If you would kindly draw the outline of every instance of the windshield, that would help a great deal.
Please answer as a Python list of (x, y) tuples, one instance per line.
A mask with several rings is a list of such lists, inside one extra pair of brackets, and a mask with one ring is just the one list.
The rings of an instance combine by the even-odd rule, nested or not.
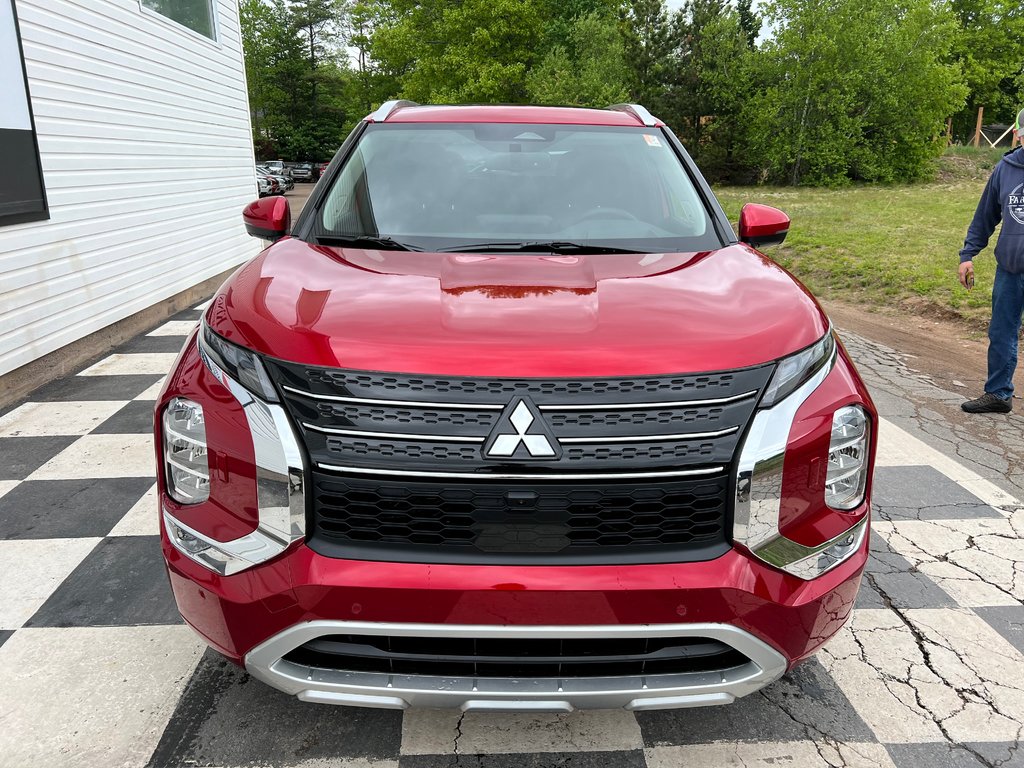
[(387, 238), (420, 250), (455, 250), (483, 245), (555, 242), (653, 252), (710, 250), (722, 245), (709, 220), (709, 216), (684, 167), (659, 129), (519, 124), (381, 124), (369, 126), (327, 194), (319, 212), (315, 235), (326, 238)]

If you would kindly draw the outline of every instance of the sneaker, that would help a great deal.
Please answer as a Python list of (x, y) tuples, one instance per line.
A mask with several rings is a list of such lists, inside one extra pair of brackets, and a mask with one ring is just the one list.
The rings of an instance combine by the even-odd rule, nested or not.
[(1009, 399), (1002, 399), (990, 393), (984, 393), (983, 395), (973, 400), (965, 402), (961, 405), (962, 410), (969, 413), (1009, 413), (1012, 409), (1012, 401)]

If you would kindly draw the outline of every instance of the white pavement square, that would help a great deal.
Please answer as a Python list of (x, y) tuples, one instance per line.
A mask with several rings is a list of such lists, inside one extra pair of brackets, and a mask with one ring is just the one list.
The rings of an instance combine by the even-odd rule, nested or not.
[(187, 336), (196, 327), (197, 321), (191, 320), (186, 321), (170, 321), (152, 331), (146, 335), (151, 337), (160, 336)]
[(24, 629), (16, 633), (0, 649), (0, 711), (5, 732), (18, 738), (5, 738), (1, 763), (11, 766), (60, 766), (64, 768), (107, 766), (145, 766), (160, 738), (176, 702), (202, 652), (202, 643), (186, 626), (151, 626), (147, 627)]
[(128, 354), (113, 354), (103, 359), (77, 374), (81, 376), (102, 375), (161, 374), (166, 374), (177, 357), (177, 353), (130, 353)]
[(28, 480), (57, 479), (142, 477), (155, 476), (156, 470), (152, 436), (147, 434), (122, 434), (102, 435), (90, 434), (80, 438), (40, 467), (30, 476)]
[(125, 405), (129, 401), (105, 400), (101, 401), (40, 402), (27, 402), (0, 417), (0, 437), (63, 435), (86, 435)]
[(567, 743), (573, 745), (573, 751), (603, 751), (641, 749), (644, 743), (635, 715), (624, 710), (586, 710), (565, 714), (536, 714), (469, 713), (465, 715), (458, 711), (432, 710), (407, 710), (402, 722), (402, 755), (424, 754), (437, 755), (453, 753), (457, 735), (460, 754), (493, 753), (538, 753), (564, 751)]
[(748, 743), (738, 741), (734, 743), (723, 743), (649, 748), (645, 750), (647, 768), (740, 768), (755, 768), (760, 765), (766, 768), (819, 768), (841, 765), (845, 768), (894, 768), (893, 762), (882, 744), (811, 742)]

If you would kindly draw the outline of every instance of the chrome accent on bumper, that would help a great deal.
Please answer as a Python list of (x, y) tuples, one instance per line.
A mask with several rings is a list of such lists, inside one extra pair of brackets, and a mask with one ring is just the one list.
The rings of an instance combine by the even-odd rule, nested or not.
[[(848, 530), (821, 544), (814, 547), (805, 546), (782, 536), (777, 537), (759, 548), (756, 553), (759, 558), (778, 567), (784, 567), (787, 572), (806, 580), (811, 580), (827, 572), (861, 548), (867, 531), (868, 516), (865, 516)], [(815, 558), (825, 558), (826, 562), (822, 563)], [(838, 553), (831, 551), (838, 548)]]
[[(244, 659), (248, 672), (269, 685), (306, 701), (392, 709), (413, 707), (456, 708), (466, 711), (568, 712), (577, 709), (666, 709), (731, 703), (735, 698), (750, 694), (779, 678), (787, 669), (786, 659), (769, 645), (737, 627), (725, 624), (618, 625), (604, 626), (515, 626), (414, 624), (325, 621), (313, 621), (288, 628), (251, 650)], [(283, 656), (312, 639), (331, 634), (383, 635), (425, 637), (528, 638), (559, 638), (704, 637), (724, 642), (744, 654), (751, 661), (736, 668), (719, 671), (635, 677), (551, 678), (453, 678), (328, 670), (283, 661)]]
[(330, 471), (348, 474), (360, 474), (399, 477), (418, 477), (448, 479), (469, 479), (477, 481), (516, 480), (549, 481), (586, 480), (647, 479), (700, 476), (719, 474), (725, 470), (724, 465), (698, 469), (640, 472), (578, 473), (481, 473), (378, 469), (317, 463), (318, 468)]
[[(286, 546), (281, 540), (267, 535), (258, 528), (248, 535), (226, 542), (217, 541), (197, 531), (178, 520), (164, 507), (162, 511), (164, 524), (168, 537), (177, 550), (190, 559), (224, 576), (229, 576), (264, 562), (280, 554)], [(198, 552), (191, 549), (181, 540), (181, 531), (202, 543), (206, 547)]]
[(197, 532), (180, 522), (164, 508), (165, 524), (171, 522), (186, 533), (208, 544), (215, 552), (190, 552), (167, 527), (170, 542), (185, 556), (223, 575), (229, 575), (269, 560), (284, 551), (289, 545), (305, 536), (304, 460), (297, 439), (284, 410), (280, 405), (266, 402), (256, 397), (224, 372), (205, 352), (201, 337), (197, 337), (197, 347), (201, 358), (213, 376), (227, 388), (244, 410), (253, 442), (256, 470), (258, 515), (257, 529), (244, 537), (225, 542), (214, 540)]
[[(863, 520), (835, 539), (822, 545), (816, 552), (784, 537), (779, 530), (783, 469), (789, 433), (798, 410), (830, 373), (837, 362), (838, 349), (834, 349), (830, 360), (811, 378), (791, 394), (771, 408), (757, 411), (741, 449), (737, 465), (733, 539), (745, 546), (758, 558), (776, 567), (787, 566), (824, 550), (852, 534), (863, 535)], [(825, 571), (811, 577), (802, 574), (801, 578), (813, 578)]]

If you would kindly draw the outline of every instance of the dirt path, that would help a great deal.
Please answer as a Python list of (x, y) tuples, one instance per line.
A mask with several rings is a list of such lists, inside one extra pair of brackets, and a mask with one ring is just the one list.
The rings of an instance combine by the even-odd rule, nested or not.
[[(986, 376), (987, 338), (978, 337), (962, 325), (955, 322), (880, 310), (874, 311), (837, 301), (822, 301), (823, 305), (840, 331), (845, 329), (894, 349), (908, 356), (907, 365), (912, 369), (928, 375), (940, 388), (974, 397), (981, 393)], [(1019, 368), (1015, 383), (1018, 398), (1024, 391), (1024, 378)]]

